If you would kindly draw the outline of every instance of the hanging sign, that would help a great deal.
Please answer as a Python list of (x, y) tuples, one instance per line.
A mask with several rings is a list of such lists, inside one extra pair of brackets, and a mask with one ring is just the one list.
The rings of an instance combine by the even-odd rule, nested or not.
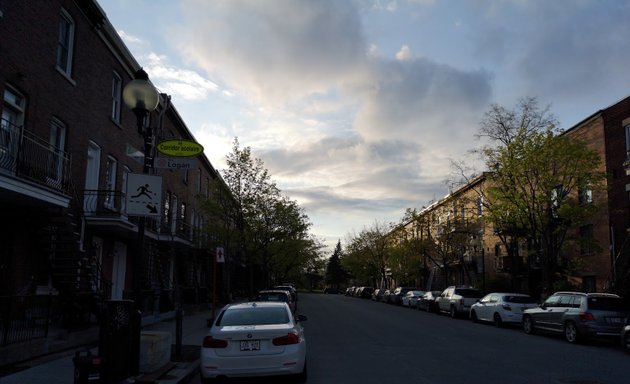
[(195, 142), (190, 140), (180, 139), (172, 139), (159, 142), (156, 146), (156, 149), (161, 153), (168, 156), (179, 157), (194, 157), (199, 155), (203, 153), (203, 146)]

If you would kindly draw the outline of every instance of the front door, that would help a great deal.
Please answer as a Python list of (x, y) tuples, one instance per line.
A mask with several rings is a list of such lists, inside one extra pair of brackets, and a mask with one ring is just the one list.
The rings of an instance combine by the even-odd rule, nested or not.
[(119, 242), (115, 242), (113, 255), (112, 276), (112, 283), (111, 300), (122, 300), (125, 286), (127, 255), (127, 248), (126, 244)]

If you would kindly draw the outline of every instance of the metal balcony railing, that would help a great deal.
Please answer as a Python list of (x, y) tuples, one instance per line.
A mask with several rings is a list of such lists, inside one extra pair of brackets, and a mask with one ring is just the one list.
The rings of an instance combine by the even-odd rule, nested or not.
[(91, 216), (126, 217), (125, 195), (122, 191), (110, 190), (84, 190), (83, 198), (84, 200), (83, 208), (85, 216), (89, 217)]
[(18, 126), (12, 124), (3, 118), (0, 122), (0, 169), (16, 177), (31, 181), (66, 194), (70, 192), (70, 157), (67, 153)]

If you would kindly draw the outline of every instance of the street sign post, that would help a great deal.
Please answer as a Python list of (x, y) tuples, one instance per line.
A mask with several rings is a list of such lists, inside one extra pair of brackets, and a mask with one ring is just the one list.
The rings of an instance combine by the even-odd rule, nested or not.
[(130, 173), (127, 178), (126, 203), (126, 209), (127, 215), (134, 216), (155, 216), (159, 217), (161, 213), (160, 209), (162, 198), (162, 177), (150, 175)]

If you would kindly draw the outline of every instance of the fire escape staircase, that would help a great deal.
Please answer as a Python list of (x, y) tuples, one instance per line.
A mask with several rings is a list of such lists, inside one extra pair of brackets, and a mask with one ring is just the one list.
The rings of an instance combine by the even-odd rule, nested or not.
[(48, 264), (49, 277), (52, 286), (59, 294), (59, 300), (64, 321), (69, 326), (79, 326), (90, 321), (91, 315), (98, 315), (98, 304), (100, 300), (99, 284), (100, 267), (94, 258), (90, 258), (83, 244), (83, 220), (80, 212), (71, 208), (53, 208), (42, 210), (41, 225), (39, 229), (40, 248), (43, 253)]

